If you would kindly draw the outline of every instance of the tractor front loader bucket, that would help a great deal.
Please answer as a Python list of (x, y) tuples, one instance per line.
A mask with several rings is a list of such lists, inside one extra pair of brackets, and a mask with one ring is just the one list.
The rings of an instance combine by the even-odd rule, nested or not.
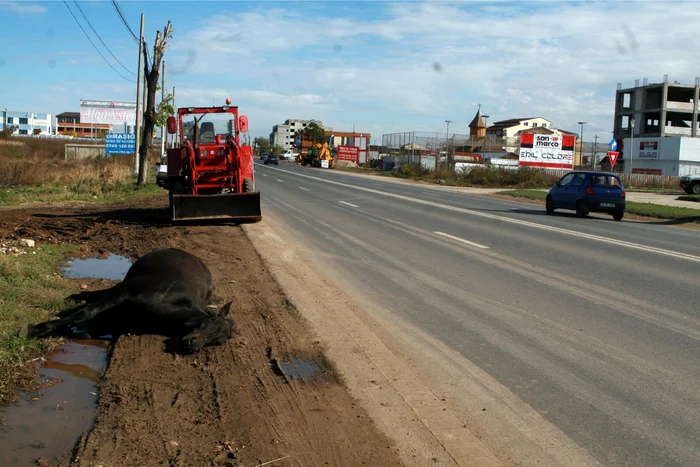
[(205, 195), (194, 195), (174, 194), (172, 198), (171, 215), (172, 221), (220, 220), (225, 220), (237, 222), (258, 222), (262, 220), (260, 197), (260, 192), (255, 192)]

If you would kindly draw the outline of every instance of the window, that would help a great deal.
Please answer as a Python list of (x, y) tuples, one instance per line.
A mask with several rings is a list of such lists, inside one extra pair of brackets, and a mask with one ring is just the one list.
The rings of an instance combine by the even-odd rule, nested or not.
[(576, 187), (580, 187), (584, 185), (585, 178), (585, 174), (580, 173), (575, 175), (573, 181), (572, 180), (571, 186)]
[(22, 135), (26, 135), (28, 134), (28, 130), (19, 130), (19, 134)]
[(19, 124), (24, 124), (24, 125), (28, 124), (28, 118), (19, 118)]
[(533, 127), (537, 127), (538, 125), (535, 121), (533, 124)]
[(7, 123), (9, 124), (13, 123), (13, 117), (7, 117)]
[(541, 126), (544, 128), (548, 127), (547, 126), (546, 122), (545, 124), (544, 122)]
[(528, 122), (524, 122), (523, 125), (525, 126), (529, 126), (529, 123)]
[(568, 186), (573, 180), (575, 174), (567, 174), (567, 175), (563, 177), (560, 181), (560, 185), (563, 186)]

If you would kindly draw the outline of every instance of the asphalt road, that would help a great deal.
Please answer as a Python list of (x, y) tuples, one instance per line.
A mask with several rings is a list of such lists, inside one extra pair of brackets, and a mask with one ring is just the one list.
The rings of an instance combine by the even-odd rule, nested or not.
[(610, 216), (593, 214), (581, 220), (565, 210), (549, 217), (539, 206), (458, 193), (437, 187), (404, 184), (287, 164), (266, 167), (256, 161), (256, 184), (262, 195), (263, 216), (299, 244), (333, 267), (336, 278), (346, 278), (356, 291), (395, 317), (422, 329), (497, 380), (604, 465), (685, 466), (700, 464), (700, 231), (623, 220), (615, 223)]

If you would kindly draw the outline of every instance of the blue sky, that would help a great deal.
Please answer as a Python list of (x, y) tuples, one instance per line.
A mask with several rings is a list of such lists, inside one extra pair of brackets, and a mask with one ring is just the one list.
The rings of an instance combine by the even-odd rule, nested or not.
[[(337, 130), (371, 132), (377, 142), (384, 132), (419, 131), (445, 133), (445, 119), (453, 120), (449, 132), (466, 133), (479, 103), (491, 122), (510, 118), (543, 116), (557, 127), (579, 132), (578, 120), (588, 121), (583, 133), (587, 141), (597, 134), (602, 142), (610, 140), (616, 83), (631, 87), (637, 78), (659, 83), (666, 72), (671, 80), (692, 84), (700, 72), (700, 50), (696, 47), (700, 2), (628, 1), (449, 2), (427, 1), (385, 2), (159, 1), (146, 2), (122, 0), (117, 2), (133, 30), (138, 34), (140, 14), (145, 13), (145, 36), (151, 48), (157, 31), (171, 19), (174, 33), (165, 56), (168, 88), (175, 86), (178, 106), (220, 104), (229, 96), (249, 118), (252, 136), (268, 136), (273, 125), (289, 118), (314, 118)], [(84, 0), (76, 2), (112, 52), (107, 51), (85, 21), (74, 0), (65, 1), (103, 55), (126, 80), (109, 67), (85, 37), (63, 1), (0, 1), (0, 109), (55, 113), (79, 110), (79, 99), (135, 100), (136, 86), (137, 46), (109, 0)]]

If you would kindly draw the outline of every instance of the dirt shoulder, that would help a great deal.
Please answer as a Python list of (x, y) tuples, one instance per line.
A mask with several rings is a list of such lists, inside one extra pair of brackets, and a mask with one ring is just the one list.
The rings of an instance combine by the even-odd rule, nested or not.
[[(240, 465), (253, 466), (281, 458), (271, 465), (402, 465), (394, 442), (380, 432), (350, 392), (333, 365), (324, 357), (325, 347), (316, 340), (296, 309), (289, 303), (241, 228), (232, 226), (172, 227), (164, 219), (166, 198), (160, 197), (111, 205), (39, 208), (4, 209), (0, 235), (33, 238), (39, 242), (78, 243), (85, 254), (109, 252), (135, 258), (149, 251), (170, 246), (182, 248), (202, 257), (212, 270), (217, 303), (232, 302), (232, 312), (238, 327), (238, 336), (221, 347), (208, 348), (196, 356), (178, 357), (163, 351), (164, 339), (156, 336), (128, 336), (118, 339), (111, 352), (110, 360), (99, 386), (99, 402), (94, 428), (79, 441), (71, 459), (63, 459), (58, 465), (103, 466), (160, 465)], [(290, 378), (280, 368), (283, 362), (301, 361), (318, 365), (321, 371), (310, 377)]]

